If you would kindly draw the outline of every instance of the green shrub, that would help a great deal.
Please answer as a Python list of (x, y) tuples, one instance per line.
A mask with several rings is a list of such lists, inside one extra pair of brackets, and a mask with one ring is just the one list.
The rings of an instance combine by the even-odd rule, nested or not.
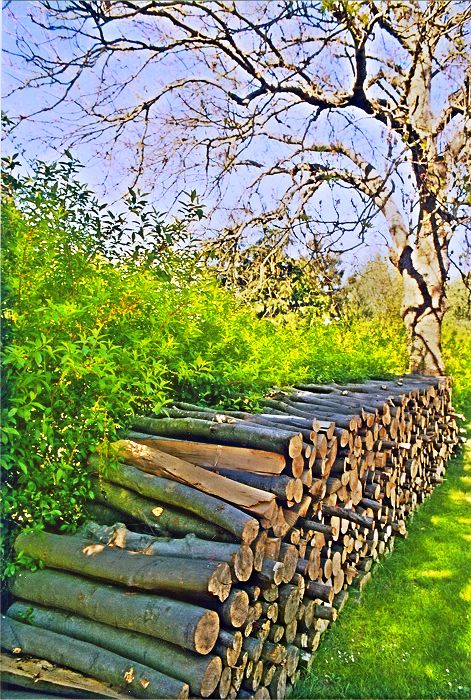
[[(259, 319), (254, 309), (237, 300), (230, 291), (221, 288), (212, 274), (203, 268), (188, 242), (188, 229), (201, 212), (193, 195), (184, 217), (168, 224), (135, 195), (131, 196), (129, 214), (103, 213), (103, 206), (75, 180), (71, 163), (65, 166), (40, 166), (31, 180), (8, 180), (2, 214), (3, 236), (3, 356), (5, 393), (3, 403), (3, 510), (8, 522), (25, 527), (73, 528), (80, 519), (85, 501), (92, 496), (86, 468), (87, 456), (117, 438), (134, 413), (161, 412), (171, 401), (184, 400), (223, 407), (256, 409), (261, 397), (272, 387), (304, 382), (347, 381), (404, 372), (408, 361), (401, 319), (357, 319), (325, 324), (304, 319), (293, 313), (274, 319)], [(466, 360), (464, 340), (454, 330), (447, 335), (448, 356), (462, 385), (469, 374), (461, 372)]]

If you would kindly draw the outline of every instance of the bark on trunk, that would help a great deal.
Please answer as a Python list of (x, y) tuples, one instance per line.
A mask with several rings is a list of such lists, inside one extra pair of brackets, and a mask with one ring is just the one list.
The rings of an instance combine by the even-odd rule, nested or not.
[(408, 337), (410, 363), (408, 368), (411, 373), (436, 376), (445, 374), (441, 345), (441, 328), (446, 306), (444, 291), (444, 272), (441, 266), (441, 258), (436, 249), (437, 244), (432, 232), (422, 231), (419, 235), (417, 245), (413, 251), (409, 245), (404, 250), (399, 261), (399, 269), (403, 277), (404, 291), (402, 314)]

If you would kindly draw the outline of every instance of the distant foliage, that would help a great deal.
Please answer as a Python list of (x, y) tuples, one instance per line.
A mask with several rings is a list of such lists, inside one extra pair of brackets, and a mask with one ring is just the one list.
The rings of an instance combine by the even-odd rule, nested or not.
[(296, 312), (298, 319), (338, 318), (342, 277), (338, 256), (324, 249), (322, 241), (312, 236), (304, 247), (302, 255), (289, 252), (288, 237), (280, 243), (278, 230), (270, 233), (264, 230), (263, 237), (255, 243), (240, 250), (235, 246), (230, 256), (227, 247), (212, 241), (206, 246), (208, 262), (223, 285), (233, 291), (236, 296), (251, 304), (260, 318), (273, 318)]

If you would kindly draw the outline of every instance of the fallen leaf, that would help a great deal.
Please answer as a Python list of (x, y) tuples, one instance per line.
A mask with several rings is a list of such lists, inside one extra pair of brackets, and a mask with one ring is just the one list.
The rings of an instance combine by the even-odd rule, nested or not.
[(140, 679), (139, 684), (145, 689), (149, 686), (150, 682), (147, 678), (143, 677), (145, 678)]
[(163, 508), (161, 507), (157, 507), (153, 509), (152, 508), (152, 512), (156, 517), (160, 517), (160, 516), (163, 512)]
[(15, 649), (14, 647), (12, 651), (13, 653), (14, 654), (20, 654), (22, 652), (22, 648), (20, 647), (15, 647)]

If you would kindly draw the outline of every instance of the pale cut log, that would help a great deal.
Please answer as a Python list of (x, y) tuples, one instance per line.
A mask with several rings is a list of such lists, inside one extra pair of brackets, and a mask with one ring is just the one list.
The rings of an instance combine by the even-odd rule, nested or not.
[(230, 690), (232, 682), (232, 670), (230, 666), (226, 666), (223, 670), (218, 684), (216, 696), (223, 700), (228, 697)]
[(222, 424), (196, 419), (155, 419), (136, 416), (133, 420), (132, 427), (138, 431), (163, 437), (171, 437), (192, 440), (199, 439), (241, 447), (260, 449), (292, 457), (300, 455), (302, 448), (302, 438), (298, 433), (271, 429), (267, 427), (246, 426), (242, 423), (228, 424)]
[(129, 434), (129, 438), (135, 442), (157, 449), (185, 460), (193, 464), (210, 469), (217, 469), (221, 468), (271, 474), (281, 474), (286, 464), (286, 460), (281, 454), (248, 448), (210, 443), (204, 443), (153, 436), (133, 431)]
[(101, 681), (112, 684), (140, 698), (189, 698), (188, 685), (146, 666), (92, 644), (78, 640), (43, 629), (39, 633), (36, 627), (21, 623), (2, 615), (2, 646), (15, 654), (20, 653), (32, 656), (38, 656), (54, 663), (67, 666), (82, 673), (86, 673)]
[[(145, 472), (130, 465), (116, 464), (107, 474), (107, 478), (122, 487), (136, 492), (146, 499), (150, 499), (176, 507), (193, 514), (195, 527), (189, 521), (186, 530), (178, 530), (182, 534), (192, 533), (207, 539), (228, 539), (230, 533), (238, 539), (249, 544), (256, 538), (259, 530), (259, 525), (256, 519), (232, 505), (210, 495), (197, 490), (190, 486), (168, 479), (161, 478)], [(209, 534), (200, 535), (201, 525), (200, 518)], [(218, 538), (218, 532), (226, 536)], [(152, 524), (157, 520), (153, 516)], [(107, 486), (104, 480), (103, 487)]]
[(35, 533), (19, 533), (14, 545), (16, 553), (22, 552), (34, 559), (43, 561), (47, 566), (135, 588), (156, 591), (173, 595), (195, 597), (203, 593), (209, 593), (224, 601), (230, 595), (232, 580), (229, 566), (226, 562), (218, 563), (205, 560), (180, 557), (149, 556), (99, 544), (90, 544), (90, 540), (74, 535), (58, 535), (42, 531)]
[(202, 656), (161, 640), (137, 633), (130, 632), (57, 610), (16, 602), (8, 609), (7, 616), (18, 621), (27, 620), (30, 625), (96, 645), (149, 667), (183, 682), (187, 683), (192, 693), (207, 697), (217, 688), (222, 669), (222, 663), (220, 657), (212, 655)]
[[(124, 700), (130, 696), (118, 692), (109, 685), (83, 674), (62, 666), (54, 665), (44, 659), (13, 656), (5, 652), (0, 654), (0, 675), (3, 683), (12, 685), (23, 689), (18, 691), (17, 700), (23, 700), (27, 697), (38, 700), (45, 698), (69, 697), (92, 698), (113, 698), (117, 700)], [(28, 696), (24, 689), (30, 689), (35, 692)]]
[(235, 580), (246, 582), (253, 571), (254, 555), (250, 546), (243, 543), (239, 544), (200, 539), (191, 533), (182, 538), (176, 538), (154, 537), (150, 535), (132, 532), (121, 523), (117, 523), (113, 526), (101, 526), (92, 522), (87, 522), (80, 530), (84, 536), (92, 537), (95, 541), (115, 547), (119, 547), (134, 551), (140, 551), (148, 555), (157, 555), (169, 557), (185, 557), (193, 559), (204, 559), (229, 563)]
[(275, 495), (231, 480), (218, 474), (192, 464), (179, 458), (156, 449), (128, 440), (119, 440), (112, 445), (113, 449), (119, 457), (135, 465), (146, 472), (179, 482), (238, 506), (269, 520), (273, 517), (276, 508)]
[(217, 642), (214, 648), (214, 652), (222, 658), (223, 664), (233, 668), (238, 662), (241, 653), (243, 637), (239, 630), (230, 632), (226, 630), (221, 629)]
[(249, 611), (249, 597), (245, 590), (241, 589), (233, 589), (228, 598), (221, 607), (220, 618), (227, 625), (236, 628), (241, 628), (247, 619)]
[(146, 634), (173, 643), (201, 654), (208, 654), (213, 648), (219, 633), (219, 618), (217, 613), (189, 603), (155, 595), (128, 592), (117, 587), (99, 583), (63, 572), (45, 569), (32, 572), (19, 572), (12, 581), (11, 590), (16, 597), (46, 606), (60, 608), (109, 625)]

